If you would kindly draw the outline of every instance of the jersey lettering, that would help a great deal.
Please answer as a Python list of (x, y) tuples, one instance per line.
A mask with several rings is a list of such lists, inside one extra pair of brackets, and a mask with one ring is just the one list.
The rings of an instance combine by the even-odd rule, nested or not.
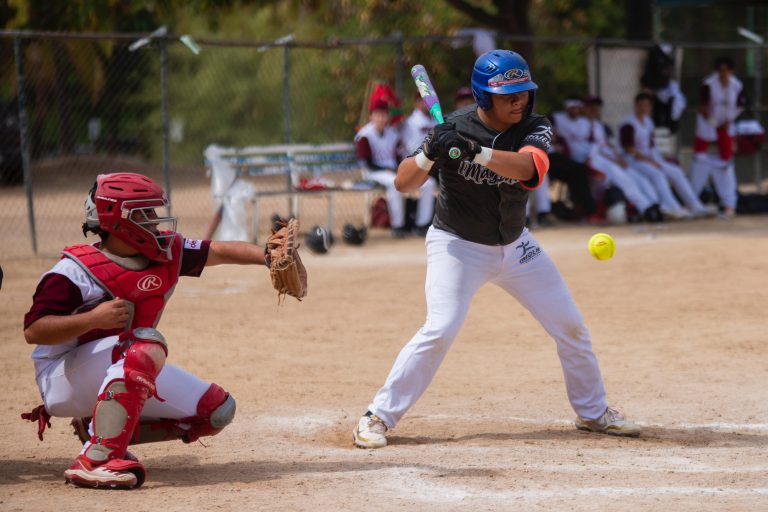
[(524, 138), (523, 145), (533, 145), (547, 152), (548, 152), (551, 146), (551, 142), (553, 137), (553, 134), (551, 126), (544, 125), (540, 125)]
[(466, 180), (471, 181), (477, 184), (486, 184), (492, 186), (496, 186), (502, 183), (513, 185), (519, 181), (517, 180), (501, 176), (488, 169), (480, 164), (470, 161), (462, 161), (458, 170), (458, 174)]

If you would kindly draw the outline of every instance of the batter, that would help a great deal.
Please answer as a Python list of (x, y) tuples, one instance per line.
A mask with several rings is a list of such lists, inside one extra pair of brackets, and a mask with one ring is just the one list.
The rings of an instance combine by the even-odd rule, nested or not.
[[(415, 190), (432, 176), (439, 178), (440, 190), (433, 224), (427, 235), (426, 322), (400, 352), (386, 380), (352, 433), (357, 447), (378, 448), (387, 445), (386, 431), (393, 428), (426, 390), (464, 322), (472, 297), (488, 281), (500, 286), (528, 309), (554, 339), (565, 377), (568, 398), (577, 415), (576, 428), (624, 436), (638, 436), (641, 430), (607, 405), (602, 377), (586, 326), (556, 266), (525, 227), (525, 210), (529, 192), (541, 183), (548, 169), (547, 151), (553, 134), (547, 118), (533, 113), (536, 86), (526, 62), (518, 53), (496, 49), (477, 58), (470, 81), (476, 102), (449, 115), (446, 123), (436, 126), (418, 151), (399, 164), (396, 183), (400, 191)], [(450, 159), (459, 148), (460, 158)]]
[(232, 421), (236, 408), (234, 399), (224, 389), (165, 362), (170, 345), (156, 327), (180, 276), (199, 276), (205, 267), (226, 263), (265, 264), (264, 249), (245, 242), (217, 242), (185, 239), (175, 231), (176, 217), (157, 214), (170, 206), (162, 189), (148, 177), (132, 173), (100, 174), (86, 199), (84, 231), (99, 234), (101, 242), (91, 245), (79, 244), (64, 248), (62, 259), (43, 275), (24, 321), (26, 342), (37, 346), (32, 353), (38, 387), (44, 403), (22, 417), (39, 423), (40, 439), (51, 416), (74, 417), (72, 424), (84, 445), (80, 454), (65, 472), (65, 481), (84, 487), (138, 488), (146, 478), (143, 466), (127, 449), (129, 444), (174, 440), (190, 443), (199, 438), (217, 434)]

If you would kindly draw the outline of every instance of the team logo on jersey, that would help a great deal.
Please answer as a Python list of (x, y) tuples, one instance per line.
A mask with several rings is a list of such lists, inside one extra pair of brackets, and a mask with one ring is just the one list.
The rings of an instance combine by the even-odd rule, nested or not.
[(542, 125), (535, 128), (524, 140), (522, 145), (534, 145), (548, 151), (551, 145), (553, 135), (551, 126)]
[(531, 245), (531, 240), (525, 241), (516, 246), (516, 249), (520, 249), (522, 252), (519, 262), (521, 264), (527, 263), (535, 258), (541, 254), (541, 250), (539, 246)]
[(458, 174), (468, 181), (471, 181), (477, 184), (485, 184), (493, 186), (497, 186), (504, 183), (512, 185), (518, 182), (518, 180), (501, 176), (491, 171), (480, 164), (466, 160), (465, 160), (460, 163), (458, 170)]
[(147, 275), (138, 281), (137, 286), (138, 289), (145, 292), (152, 291), (158, 289), (162, 286), (162, 280), (159, 276), (153, 275)]

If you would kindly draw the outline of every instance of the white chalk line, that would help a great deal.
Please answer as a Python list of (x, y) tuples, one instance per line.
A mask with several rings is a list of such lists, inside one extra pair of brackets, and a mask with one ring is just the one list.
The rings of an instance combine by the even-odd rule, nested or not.
[[(768, 423), (752, 423), (718, 422), (698, 423), (684, 422), (667, 424), (657, 423), (653, 423), (631, 420), (635, 423), (643, 427), (666, 428), (678, 428), (699, 429), (722, 430), (768, 431)], [(481, 420), (505, 421), (513, 423), (519, 423), (539, 425), (573, 425), (573, 420), (556, 419), (546, 420), (531, 418), (507, 416), (473, 415), (452, 416), (445, 414), (439, 414), (437, 415), (428, 415), (429, 419), (445, 419), (457, 421), (470, 420), (474, 421)]]
[[(486, 489), (476, 490), (451, 484), (440, 484), (431, 480), (429, 476), (416, 469), (406, 470), (395, 468), (388, 468), (376, 472), (375, 479), (384, 488), (403, 498), (427, 502), (451, 502), (478, 499), (479, 500), (526, 500), (531, 501), (580, 497), (650, 496), (667, 495), (706, 495), (716, 497), (741, 496), (761, 496), (768, 495), (768, 488), (764, 487), (753, 488), (673, 486), (645, 487), (601, 487), (546, 489), (513, 489), (498, 491)], [(369, 483), (366, 487), (371, 491), (372, 487)]]

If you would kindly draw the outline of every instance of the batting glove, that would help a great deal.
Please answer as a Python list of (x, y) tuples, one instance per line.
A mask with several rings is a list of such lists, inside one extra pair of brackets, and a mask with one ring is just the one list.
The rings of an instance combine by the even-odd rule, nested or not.
[(481, 151), (481, 146), (476, 142), (462, 135), (457, 131), (454, 123), (450, 122), (435, 126), (433, 137), (436, 142), (435, 149), (438, 153), (438, 158), (445, 160), (470, 160)]

